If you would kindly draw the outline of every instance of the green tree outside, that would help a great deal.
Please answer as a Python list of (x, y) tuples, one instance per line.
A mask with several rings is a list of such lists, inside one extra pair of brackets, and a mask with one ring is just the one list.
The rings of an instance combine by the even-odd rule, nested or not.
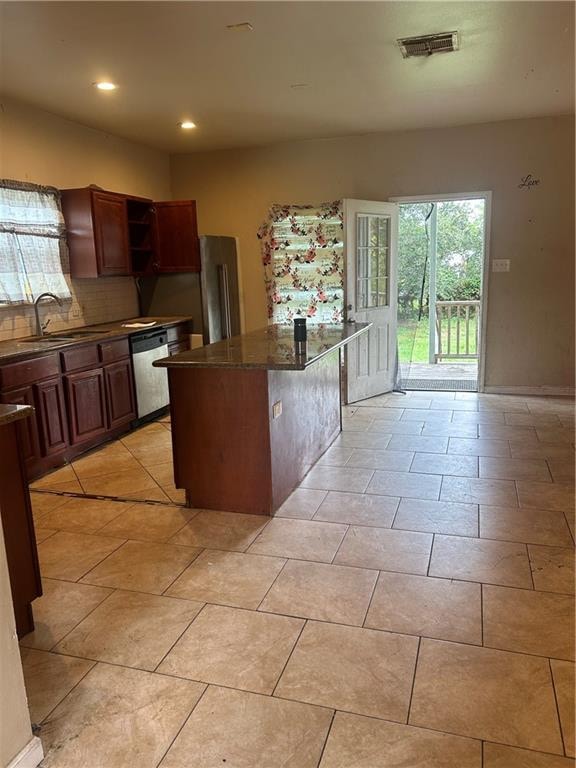
[[(446, 201), (437, 203), (437, 300), (442, 301), (480, 300), (484, 242), (484, 199)], [(427, 362), (427, 346), (423, 343), (412, 344), (413, 338), (424, 339), (427, 333), (428, 313), (429, 265), (425, 264), (428, 247), (426, 220), (431, 208), (431, 203), (400, 204), (398, 264), (398, 298), (400, 359)], [(418, 324), (423, 277), (424, 287), (422, 306), (422, 319)]]

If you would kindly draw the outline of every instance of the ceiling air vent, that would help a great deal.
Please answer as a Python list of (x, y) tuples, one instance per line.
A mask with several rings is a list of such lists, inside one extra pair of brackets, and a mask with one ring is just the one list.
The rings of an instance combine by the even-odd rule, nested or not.
[(416, 37), (402, 38), (397, 40), (403, 56), (405, 58), (420, 56), (429, 56), (436, 53), (444, 53), (458, 50), (459, 46), (458, 33), (456, 31)]

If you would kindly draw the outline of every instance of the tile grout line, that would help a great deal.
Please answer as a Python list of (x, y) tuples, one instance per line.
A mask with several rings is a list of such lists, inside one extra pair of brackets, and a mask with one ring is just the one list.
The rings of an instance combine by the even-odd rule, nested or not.
[[(54, 649), (62, 642), (73, 632), (90, 616), (118, 591), (122, 591), (114, 588), (102, 587), (102, 589), (111, 589), (111, 593), (107, 595), (96, 605), (81, 619), (75, 624), (73, 628), (64, 635), (48, 649), (48, 652), (59, 653)], [(69, 654), (60, 654), (64, 656)], [(35, 649), (38, 650), (45, 650), (43, 649)], [(85, 658), (84, 656), (79, 658)]]
[(342, 546), (352, 526), (350, 524), (346, 524), (346, 530), (343, 535), (333, 556), (329, 562), (328, 565), (332, 564), (337, 565), (335, 562), (336, 558), (339, 553)]
[(289, 654), (284, 665), (283, 666), (272, 691), (269, 695), (271, 697), (280, 698), (282, 697), (275, 697), (276, 690), (294, 653), (302, 635), (309, 621), (306, 617), (303, 621), (302, 626), (296, 638)]
[(189, 629), (196, 620), (204, 613), (206, 608), (209, 604), (205, 602), (193, 618), (190, 621), (169, 648), (156, 665), (152, 671), (154, 673), (158, 673), (158, 669), (175, 647), (183, 636)]
[(204, 689), (188, 714), (185, 718), (180, 728), (179, 728), (160, 759), (155, 765), (155, 768), (160, 768), (170, 750), (186, 725), (197, 707), (200, 703), (210, 686), (209, 684), (204, 684)]
[(360, 628), (366, 628), (366, 623), (376, 590), (380, 581), (381, 576), (381, 572), (377, 570), (377, 575), (372, 589), (366, 610), (364, 613), (364, 617), (361, 624), (360, 623)]
[(480, 585), (480, 617), (481, 621), (480, 625), (481, 633), (481, 646), (484, 647), (484, 587), (485, 586), (482, 582)]
[[(436, 534), (434, 531), (432, 534), (432, 540), (431, 544), (428, 558), (428, 562), (425, 576), (428, 577), (430, 576), (430, 570), (432, 562), (433, 551), (435, 543)], [(452, 579), (448, 580), (452, 581)]]
[(330, 737), (332, 728), (335, 718), (337, 711), (335, 708), (332, 712), (332, 716), (320, 754), (318, 760), (316, 764), (316, 768), (320, 768), (323, 759), (324, 753)]
[(557, 717), (557, 721), (562, 744), (563, 748), (564, 756), (568, 758), (568, 754), (566, 746), (560, 713), (560, 709), (558, 699), (552, 666), (552, 660), (548, 657), (548, 664), (555, 704)]
[(290, 560), (289, 558), (285, 558), (285, 561), (282, 566), (278, 573), (275, 577), (257, 606), (254, 610), (256, 611), (260, 611), (262, 605), (275, 584), (284, 570), (287, 564)]
[(419, 656), (422, 642), (422, 638), (418, 636), (418, 641), (412, 682), (407, 712), (405, 725), (409, 725), (410, 719), (411, 708), (413, 699), (417, 670), (419, 660)]
[(535, 591), (535, 585), (533, 576), (532, 563), (530, 556), (529, 548), (527, 543), (524, 544), (525, 547), (527, 560), (530, 573), (530, 577), (532, 586), (532, 590)]
[[(59, 700), (55, 706), (50, 709), (48, 713), (44, 716), (38, 725), (40, 725), (40, 733), (43, 725), (54, 712), (63, 702), (80, 684), (86, 677), (96, 666), (99, 662), (93, 660), (89, 660), (82, 657), (72, 657), (75, 658), (82, 658), (86, 661), (92, 662), (91, 666), (86, 671), (72, 688)], [(48, 653), (52, 653), (49, 650)]]

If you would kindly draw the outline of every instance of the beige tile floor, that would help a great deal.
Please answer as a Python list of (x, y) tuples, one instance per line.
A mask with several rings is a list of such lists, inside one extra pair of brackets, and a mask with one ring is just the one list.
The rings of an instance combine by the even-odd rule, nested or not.
[(157, 768), (277, 768), (574, 768), (574, 402), (565, 399), (427, 392), (384, 396), (344, 409), (344, 431), (272, 520), (253, 515), (187, 509), (172, 481), (168, 420), (152, 424), (36, 482), (32, 493), (44, 592), (34, 605), (36, 630), (20, 641), (32, 719), (41, 726), (46, 768)]

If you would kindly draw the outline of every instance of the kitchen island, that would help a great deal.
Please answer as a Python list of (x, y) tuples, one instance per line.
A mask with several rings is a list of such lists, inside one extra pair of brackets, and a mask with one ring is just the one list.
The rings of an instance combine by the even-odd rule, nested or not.
[(153, 365), (167, 368), (169, 377), (175, 481), (177, 487), (186, 489), (188, 505), (192, 507), (267, 515), (273, 515), (341, 431), (341, 349), (369, 329), (370, 324), (349, 323), (309, 327), (305, 351), (296, 352), (292, 327), (275, 325), (156, 361)]

